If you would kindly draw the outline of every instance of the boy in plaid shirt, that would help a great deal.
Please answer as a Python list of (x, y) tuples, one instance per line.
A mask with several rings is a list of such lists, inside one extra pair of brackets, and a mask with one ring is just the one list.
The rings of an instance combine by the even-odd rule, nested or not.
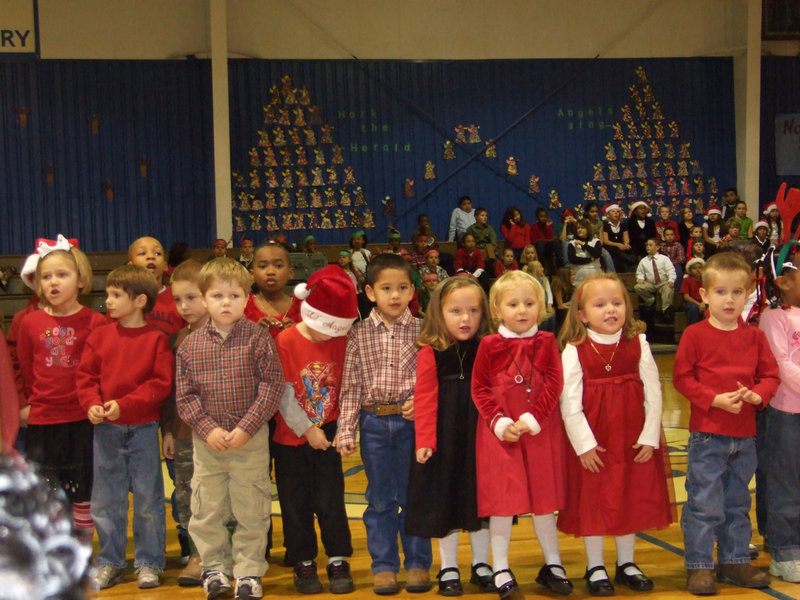
[(396, 575), (400, 566), (397, 539), (401, 536), (407, 573), (406, 591), (425, 592), (431, 588), (429, 572), (432, 560), (430, 539), (406, 535), (404, 515), (410, 465), (415, 443), (413, 393), (416, 380), (417, 337), (420, 330), (420, 321), (412, 316), (408, 308), (414, 292), (410, 266), (401, 256), (383, 253), (370, 262), (367, 269), (365, 293), (376, 304), (369, 316), (351, 330), (347, 343), (337, 433), (333, 443), (343, 457), (355, 451), (354, 429), (360, 424), (361, 455), (368, 481), (367, 494), (368, 506), (364, 513), (368, 547), (372, 560), (375, 593), (385, 595), (399, 592)]
[[(243, 317), (251, 281), (249, 273), (240, 263), (228, 258), (219, 258), (206, 263), (200, 271), (198, 284), (210, 317), (207, 324), (186, 338), (176, 354), (177, 414), (193, 429), (194, 473), (192, 484), (192, 515), (188, 529), (203, 563), (203, 584), (208, 600), (229, 594), (231, 573), (236, 579), (236, 597), (240, 599), (262, 598), (261, 578), (268, 568), (265, 558), (271, 503), (270, 483), (267, 466), (269, 462), (268, 428), (264, 426), (276, 411), (284, 393), (284, 378), (274, 342), (268, 331)], [(226, 524), (231, 512), (238, 523), (230, 540)]]

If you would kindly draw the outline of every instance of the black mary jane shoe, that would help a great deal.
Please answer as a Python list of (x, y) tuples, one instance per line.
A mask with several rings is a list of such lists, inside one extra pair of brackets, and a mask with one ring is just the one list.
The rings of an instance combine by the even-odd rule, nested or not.
[[(622, 565), (617, 565), (614, 582), (620, 584), (625, 583), (631, 590), (638, 591), (649, 591), (653, 589), (654, 585), (652, 580), (644, 575), (635, 563), (631, 562), (627, 562)], [(629, 567), (633, 567), (641, 572), (633, 575), (627, 575), (624, 570)]]
[[(587, 570), (583, 578), (586, 580), (589, 593), (593, 596), (613, 596), (615, 593), (614, 587), (609, 578), (606, 570), (604, 566), (600, 565)], [(601, 570), (606, 574), (605, 578), (593, 581), (590, 578), (593, 573)]]
[(553, 564), (545, 564), (540, 570), (535, 580), (539, 584), (551, 590), (552, 592), (563, 595), (569, 595), (573, 590), (573, 586), (569, 579), (558, 574), (553, 571), (554, 568), (564, 570), (563, 565)]
[(501, 573), (507, 573), (511, 576), (511, 580), (496, 588), (499, 595), (500, 600), (524, 600), (524, 595), (521, 591), (510, 569), (503, 569), (494, 573), (494, 578)]
[[(460, 580), (460, 572), (458, 568), (453, 567), (449, 567), (439, 571), (436, 578), (439, 579), (438, 594), (444, 596), (459, 596), (463, 594), (463, 589)], [(442, 576), (447, 573), (456, 573), (457, 577), (454, 579), (442, 580)]]
[(478, 563), (471, 566), (471, 574), (470, 583), (477, 586), (481, 592), (486, 593), (496, 592), (497, 590), (494, 584), (493, 577), (491, 574), (482, 576), (478, 572), (478, 568), (486, 568), (491, 572), (491, 566), (486, 563)]

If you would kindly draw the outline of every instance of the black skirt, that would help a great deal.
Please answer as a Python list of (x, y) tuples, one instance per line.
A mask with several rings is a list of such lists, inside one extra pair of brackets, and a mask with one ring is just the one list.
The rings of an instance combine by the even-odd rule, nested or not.
[(93, 477), (93, 425), (87, 420), (74, 422), (42, 425), (29, 425), (27, 429), (26, 459), (39, 464), (42, 476), (54, 487), (63, 489), (71, 503), (90, 501)]

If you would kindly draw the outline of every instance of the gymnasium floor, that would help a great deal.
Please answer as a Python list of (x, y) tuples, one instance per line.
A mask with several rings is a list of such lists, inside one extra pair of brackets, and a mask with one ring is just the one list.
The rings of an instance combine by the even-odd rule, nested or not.
[[(636, 562), (655, 582), (655, 590), (641, 595), (617, 585), (617, 596), (636, 596), (656, 599), (687, 598), (691, 597), (685, 590), (685, 573), (682, 560), (683, 543), (679, 525), (675, 522), (668, 529), (641, 533), (637, 541)], [(671, 376), (674, 357), (674, 347), (655, 347), (656, 359), (659, 366), (664, 394), (663, 426), (672, 462), (675, 492), (679, 513), (685, 498), (684, 486), (689, 415), (687, 402), (673, 389)], [(366, 483), (359, 457), (357, 453), (345, 460), (346, 492), (355, 553), (350, 563), (357, 590), (347, 597), (356, 600), (374, 599), (364, 528), (360, 518), (365, 505), (363, 494)], [(174, 583), (181, 568), (177, 559), (180, 553), (173, 524), (168, 524), (167, 567), (164, 586), (151, 590), (138, 590), (132, 570), (123, 583), (96, 594), (98, 598), (161, 600), (176, 598), (205, 598), (201, 588), (180, 588)], [(543, 562), (530, 519), (521, 517), (512, 534), (510, 563), (526, 597), (557, 597), (535, 584), (534, 579)], [(265, 597), (301, 596), (293, 589), (291, 568), (282, 566), (282, 531), (280, 518), (275, 518), (275, 547), (270, 568), (263, 581)], [(571, 598), (589, 598), (582, 577), (585, 567), (582, 540), (561, 535), (560, 539), (562, 556), (566, 570), (575, 587)], [(800, 599), (800, 584), (792, 584), (773, 578), (772, 587), (764, 590), (746, 590), (719, 583), (720, 595), (742, 599)], [(498, 596), (480, 594), (468, 583), (470, 558), (468, 536), (462, 535), (459, 555), (466, 598), (495, 600)], [(613, 576), (614, 554), (613, 539), (606, 542), (606, 563)], [(762, 552), (754, 562), (757, 567), (768, 568), (770, 558)], [(432, 597), (435, 593), (436, 586), (425, 596), (402, 591), (398, 596), (409, 598)], [(327, 591), (327, 581), (323, 572), (326, 559), (323, 554), (318, 561), (322, 581)], [(432, 578), (438, 570), (438, 551), (434, 543)], [(756, 534), (753, 542), (761, 549), (763, 540)], [(280, 514), (277, 498), (273, 503), (274, 514)], [(315, 597), (335, 598), (327, 592)], [(398, 579), (403, 582), (405, 574), (402, 570)], [(127, 555), (132, 558), (132, 542)]]

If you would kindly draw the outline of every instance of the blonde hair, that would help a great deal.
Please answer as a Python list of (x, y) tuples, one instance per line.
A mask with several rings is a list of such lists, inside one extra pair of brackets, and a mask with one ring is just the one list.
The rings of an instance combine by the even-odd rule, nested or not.
[(525, 260), (525, 256), (528, 249), (532, 249), (535, 257), (534, 260), (538, 260), (538, 254), (534, 245), (532, 244), (527, 244), (522, 250), (520, 256), (520, 265), (525, 265), (529, 264)]
[(619, 287), (625, 300), (625, 319), (622, 329), (625, 339), (632, 339), (646, 330), (643, 322), (634, 319), (631, 301), (628, 292), (620, 278), (614, 273), (592, 273), (575, 291), (570, 302), (568, 311), (558, 336), (559, 345), (562, 350), (568, 344), (578, 345), (585, 340), (587, 333), (587, 325), (580, 319), (579, 311), (584, 309), (589, 292), (589, 288), (592, 284), (603, 280), (615, 282)]
[(539, 308), (539, 312), (537, 316), (537, 324), (541, 324), (545, 318), (546, 306), (545, 293), (540, 283), (532, 275), (520, 270), (506, 271), (502, 276), (495, 281), (490, 290), (489, 302), (493, 321), (495, 325), (499, 324), (501, 320), (499, 316), (499, 305), (504, 295), (522, 285), (527, 284), (532, 286), (536, 295)]
[(702, 284), (703, 288), (707, 289), (711, 286), (712, 276), (720, 277), (724, 274), (730, 277), (733, 273), (740, 272), (745, 279), (748, 286), (752, 278), (752, 272), (749, 265), (742, 256), (735, 252), (726, 251), (716, 253), (707, 260), (702, 270)]
[(78, 248), (73, 246), (68, 250), (56, 250), (52, 251), (38, 261), (35, 273), (35, 287), (36, 293), (42, 303), (48, 304), (42, 289), (40, 277), (42, 264), (50, 257), (59, 255), (67, 257), (78, 277), (78, 283), (79, 295), (87, 294), (92, 291), (93, 281), (93, 274), (91, 265), (87, 256)]
[(437, 350), (443, 351), (453, 344), (453, 340), (447, 329), (442, 310), (444, 302), (454, 291), (470, 287), (478, 293), (482, 313), (481, 320), (475, 336), (480, 339), (491, 332), (491, 324), (489, 320), (489, 308), (487, 299), (484, 291), (478, 282), (473, 278), (462, 276), (450, 277), (439, 283), (432, 292), (417, 341), (418, 347), (430, 346)]
[(245, 293), (249, 293), (252, 282), (250, 274), (244, 266), (237, 260), (225, 257), (221, 257), (212, 260), (204, 264), (199, 273), (197, 284), (202, 294), (205, 295), (208, 290), (216, 281), (221, 281), (240, 285)]

